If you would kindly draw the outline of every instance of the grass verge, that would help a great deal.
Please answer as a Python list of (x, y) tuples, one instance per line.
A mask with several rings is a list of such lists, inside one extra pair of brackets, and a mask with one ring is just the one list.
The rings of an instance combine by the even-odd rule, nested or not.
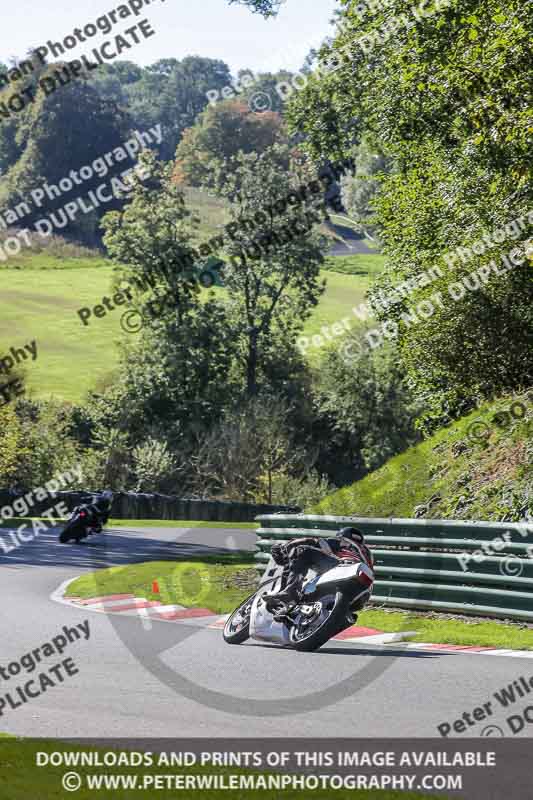
[[(208, 608), (215, 613), (227, 613), (234, 610), (238, 604), (253, 592), (257, 582), (257, 572), (253, 565), (253, 554), (238, 552), (234, 554), (215, 556), (206, 556), (201, 559), (170, 562), (151, 562), (104, 569), (80, 577), (68, 587), (67, 596), (87, 598), (115, 594), (131, 594), (151, 600), (158, 600), (165, 604), (178, 604), (183, 606)], [(160, 592), (153, 591), (155, 581)]]
[[(109, 519), (108, 528), (114, 528), (118, 527), (127, 528), (137, 527), (144, 528), (160, 527), (177, 528), (242, 529), (255, 530), (259, 525), (259, 523), (253, 522), (228, 522), (206, 521), (174, 520), (150, 520)], [(0, 520), (0, 528), (13, 529), (26, 522), (35, 520), (44, 521), (49, 521), (42, 517), (26, 517), (24, 518), (14, 518), (7, 520)], [(66, 522), (66, 518), (57, 518), (57, 524)]]
[[(37, 767), (37, 753), (65, 752), (71, 754), (78, 752), (100, 752), (102, 761), (105, 753), (110, 751), (91, 747), (81, 747), (58, 741), (7, 739), (0, 743), (0, 759), (2, 766), (0, 773), (0, 797), (12, 800), (26, 800), (37, 797), (41, 800), (61, 800), (68, 795), (62, 788), (62, 780), (65, 773), (72, 771), (72, 767), (62, 766)], [(158, 763), (159, 757), (154, 753), (152, 766), (139, 768), (129, 766), (95, 767), (75, 766), (75, 772), (81, 776), (81, 788), (73, 794), (78, 800), (93, 800), (97, 796), (103, 796), (101, 791), (87, 788), (87, 776), (109, 775), (124, 776), (140, 775), (139, 783), (142, 787), (142, 775), (226, 775), (269, 774), (262, 772), (197, 766), (185, 769), (170, 767)], [(227, 800), (261, 800), (275, 795), (261, 790), (228, 790), (222, 791), (199, 789), (191, 793), (191, 789), (163, 788), (152, 794), (162, 800), (170, 800), (177, 797), (186, 798), (194, 797), (198, 800), (216, 800), (223, 797)], [(325, 800), (334, 796), (340, 800), (429, 800), (429, 795), (410, 792), (350, 789), (337, 791), (319, 790), (311, 792), (314, 800)], [(125, 800), (132, 798), (147, 798), (147, 792), (143, 788), (135, 789), (120, 788), (109, 792), (104, 796)], [(290, 790), (282, 792), (285, 800), (301, 800), (310, 796), (309, 792)]]
[(407, 613), (375, 610), (370, 609), (359, 615), (358, 623), (366, 627), (374, 628), (386, 632), (416, 631), (417, 635), (409, 641), (418, 642), (501, 648), (504, 649), (533, 650), (533, 629), (521, 628), (517, 625), (493, 621), (480, 621), (446, 620), (421, 615), (411, 616)]

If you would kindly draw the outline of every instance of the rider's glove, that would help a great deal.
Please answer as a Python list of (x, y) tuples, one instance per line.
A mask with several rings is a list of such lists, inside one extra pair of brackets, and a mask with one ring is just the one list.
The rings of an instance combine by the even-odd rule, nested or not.
[(287, 564), (289, 559), (287, 551), (286, 546), (282, 544), (274, 544), (271, 549), (271, 554), (276, 564), (281, 565)]

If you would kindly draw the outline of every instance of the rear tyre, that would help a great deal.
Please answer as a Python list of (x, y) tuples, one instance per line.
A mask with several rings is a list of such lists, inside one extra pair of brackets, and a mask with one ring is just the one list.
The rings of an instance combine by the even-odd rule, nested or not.
[(301, 613), (297, 615), (294, 623), (290, 629), (289, 636), (292, 647), (296, 650), (310, 652), (318, 649), (330, 639), (347, 627), (347, 615), (349, 611), (349, 603), (341, 591), (322, 596), (315, 604), (314, 615), (310, 616), (305, 616)]
[(257, 593), (255, 592), (245, 600), (231, 615), (226, 622), (223, 631), (223, 638), (229, 644), (241, 644), (249, 638), (250, 634), (250, 622), (252, 605)]

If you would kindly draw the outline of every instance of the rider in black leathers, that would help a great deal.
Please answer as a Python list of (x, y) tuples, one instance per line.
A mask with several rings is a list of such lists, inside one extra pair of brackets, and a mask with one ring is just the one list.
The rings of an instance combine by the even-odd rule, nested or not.
[(341, 561), (364, 562), (373, 570), (374, 563), (372, 556), (364, 541), (364, 533), (353, 527), (347, 527), (340, 530), (335, 537), (327, 538), (307, 537), (293, 540), (285, 544), (275, 544), (270, 551), (276, 564), (284, 566), (282, 577), (282, 590), (268, 599), (268, 605), (271, 610), (279, 609), (274, 617), (283, 617), (299, 600), (304, 577), (310, 567), (321, 573), (333, 567)]
[(91, 513), (91, 524), (95, 532), (98, 533), (102, 531), (104, 525), (108, 523), (113, 497), (112, 491), (105, 491), (101, 494), (95, 495), (88, 495), (82, 499), (86, 504), (88, 513)]

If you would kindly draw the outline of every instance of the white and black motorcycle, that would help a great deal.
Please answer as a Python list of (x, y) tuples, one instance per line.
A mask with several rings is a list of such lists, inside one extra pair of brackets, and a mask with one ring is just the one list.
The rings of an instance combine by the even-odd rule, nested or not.
[(274, 619), (275, 609), (270, 611), (267, 604), (268, 598), (278, 593), (282, 586), (282, 567), (277, 567), (273, 576), (266, 581), (230, 615), (225, 624), (223, 635), (228, 644), (240, 644), (250, 638), (260, 641), (274, 643), (302, 651), (314, 651), (356, 621), (356, 612), (363, 608), (371, 596), (374, 580), (373, 570), (363, 562), (340, 562), (320, 575), (310, 570), (305, 577), (301, 593), (301, 600), (280, 622)]

